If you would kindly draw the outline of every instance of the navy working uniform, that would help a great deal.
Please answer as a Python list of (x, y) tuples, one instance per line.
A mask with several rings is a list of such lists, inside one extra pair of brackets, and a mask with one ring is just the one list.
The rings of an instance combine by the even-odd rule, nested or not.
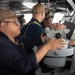
[(28, 75), (26, 73), (33, 69), (34, 67), (36, 70), (37, 66), (36, 57), (33, 51), (32, 53), (31, 54), (27, 54), (26, 50), (27, 51), (28, 50), (24, 49), (24, 46), (18, 45), (13, 43), (4, 33), (0, 32), (0, 75)]
[[(25, 38), (26, 43), (24, 43), (24, 44), (27, 49), (27, 51), (28, 53), (33, 51), (35, 51), (31, 49), (35, 46), (39, 46), (43, 44), (42, 40), (41, 39), (41, 34), (44, 34), (44, 30), (41, 24), (37, 19), (33, 18), (32, 18), (29, 23), (24, 26), (21, 30), (21, 35), (25, 37), (26, 39)], [(39, 65), (41, 65), (42, 62), (41, 61)], [(33, 71), (34, 71), (34, 70), (33, 69)]]
[[(40, 22), (34, 18), (32, 18), (28, 24), (23, 27), (21, 31), (21, 35), (26, 36), (24, 37), (29, 38), (28, 44), (31, 39), (32, 41), (31, 40), (30, 45), (28, 45), (28, 49), (29, 47), (30, 49), (34, 47), (35, 46), (39, 46), (44, 43), (42, 42), (41, 38), (41, 34), (45, 31), (44, 30), (42, 27)], [(32, 46), (31, 47), (31, 45), (32, 45)]]

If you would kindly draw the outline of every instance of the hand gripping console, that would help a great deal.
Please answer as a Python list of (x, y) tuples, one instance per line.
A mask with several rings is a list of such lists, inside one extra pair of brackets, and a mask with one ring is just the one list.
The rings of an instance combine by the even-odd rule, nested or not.
[[(61, 67), (65, 66), (66, 61), (66, 57), (69, 56), (73, 55), (74, 53), (74, 48), (72, 46), (68, 46), (68, 43), (65, 44), (67, 45), (63, 47), (65, 48), (61, 48), (60, 50), (52, 50), (47, 53), (45, 57), (43, 62), (47, 65), (51, 67), (51, 66), (54, 67)], [(63, 38), (66, 42), (69, 40), (66, 39), (66, 35), (69, 31), (69, 29), (65, 29), (60, 31), (54, 30), (50, 30), (50, 28), (48, 27), (45, 29), (46, 37), (47, 35), (46, 40), (47, 41), (51, 38), (55, 38), (53, 37), (58, 38)]]

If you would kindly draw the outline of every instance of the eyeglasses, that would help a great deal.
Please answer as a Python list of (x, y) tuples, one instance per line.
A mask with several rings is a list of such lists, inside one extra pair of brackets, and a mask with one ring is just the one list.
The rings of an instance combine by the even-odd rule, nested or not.
[(3, 21), (6, 23), (10, 23), (11, 22), (17, 24), (15, 25), (19, 25), (21, 23), (17, 20), (15, 21)]

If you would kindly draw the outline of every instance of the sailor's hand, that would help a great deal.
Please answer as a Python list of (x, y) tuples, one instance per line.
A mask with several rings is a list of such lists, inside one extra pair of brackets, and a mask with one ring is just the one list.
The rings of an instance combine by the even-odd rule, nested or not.
[(46, 44), (48, 45), (48, 49), (51, 50), (57, 50), (58, 48), (58, 50), (62, 48), (63, 46), (64, 48), (65, 43), (63, 39), (57, 39), (53, 38), (49, 40)]
[(70, 40), (69, 43), (69, 45), (75, 45), (75, 40)]
[(53, 23), (50, 27), (52, 28), (50, 29), (58, 30), (62, 30), (66, 28), (67, 27), (63, 24), (57, 23)]

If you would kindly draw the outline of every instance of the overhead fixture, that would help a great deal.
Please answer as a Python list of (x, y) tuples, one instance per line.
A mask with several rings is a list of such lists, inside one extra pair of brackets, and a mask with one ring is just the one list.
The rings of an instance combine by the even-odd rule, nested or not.
[(67, 2), (71, 5), (75, 12), (75, 5), (74, 0), (67, 0)]

